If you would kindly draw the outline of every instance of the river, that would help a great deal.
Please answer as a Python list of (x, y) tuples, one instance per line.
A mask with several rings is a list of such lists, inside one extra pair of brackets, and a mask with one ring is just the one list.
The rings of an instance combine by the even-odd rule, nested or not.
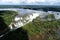
[[(45, 14), (46, 16), (47, 12), (34, 10), (27, 9), (23, 9), (15, 8), (1, 8), (0, 11), (2, 10), (2, 11), (6, 10), (10, 10), (18, 12), (18, 15), (24, 15), (25, 13), (29, 13), (29, 14), (34, 12), (38, 12), (39, 14), (44, 16)], [(8, 32), (0, 36), (0, 38), (7, 34), (8, 34)], [(60, 16), (60, 15), (58, 15), (59, 18)], [(58, 16), (56, 15), (55, 13), (55, 16)]]

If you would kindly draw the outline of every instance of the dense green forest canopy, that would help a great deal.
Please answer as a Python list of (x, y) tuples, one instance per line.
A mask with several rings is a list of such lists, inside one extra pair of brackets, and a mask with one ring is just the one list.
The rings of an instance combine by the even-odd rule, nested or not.
[(2, 17), (3, 18), (5, 23), (8, 25), (11, 23), (17, 13), (18, 12), (12, 11), (7, 11), (9, 10), (5, 11), (0, 11), (0, 17)]
[[(24, 29), (28, 31), (29, 32), (27, 32), (30, 39), (35, 40), (60, 40), (60, 37), (57, 32), (59, 29), (60, 31), (59, 27), (60, 29), (60, 21), (58, 20), (56, 20), (52, 21), (54, 20), (48, 21), (42, 21), (38, 20), (41, 18), (37, 17), (38, 18), (34, 19), (34, 21), (27, 24), (22, 27)], [(38, 37), (37, 38), (37, 36), (38, 36)]]
[(25, 9), (29, 9), (38, 10), (42, 9), (44, 11), (59, 11), (60, 13), (60, 6), (55, 6), (57, 5), (53, 6), (55, 5), (0, 5), (0, 8), (17, 8), (21, 9), (19, 8)]

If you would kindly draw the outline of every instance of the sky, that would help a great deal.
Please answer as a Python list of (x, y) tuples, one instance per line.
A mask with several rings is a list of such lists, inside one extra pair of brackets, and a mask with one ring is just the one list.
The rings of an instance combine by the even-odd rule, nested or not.
[(0, 5), (60, 5), (60, 0), (0, 0)]

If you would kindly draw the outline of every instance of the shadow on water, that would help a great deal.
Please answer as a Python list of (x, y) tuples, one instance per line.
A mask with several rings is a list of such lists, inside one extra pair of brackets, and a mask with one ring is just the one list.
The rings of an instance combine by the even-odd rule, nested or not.
[(3, 18), (1, 16), (0, 18), (0, 35), (1, 35), (8, 31), (8, 27), (5, 23)]
[(18, 29), (13, 31), (8, 33), (8, 34), (1, 38), (1, 40), (28, 40), (28, 38), (27, 31), (21, 28)]

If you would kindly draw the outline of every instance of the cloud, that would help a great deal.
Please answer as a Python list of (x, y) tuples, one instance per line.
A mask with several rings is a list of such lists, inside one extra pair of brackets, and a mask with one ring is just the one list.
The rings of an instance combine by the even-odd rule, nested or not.
[(12, 4), (10, 5), (15, 4), (19, 4), (20, 2), (20, 0), (0, 0), (0, 4), (2, 5), (3, 4)]
[(55, 3), (59, 3), (60, 1), (60, 0), (47, 0), (45, 1), (50, 3), (50, 5), (55, 5)]
[[(24, 4), (33, 5), (56, 5), (54, 4), (58, 5), (60, 2), (60, 0), (56, 1), (58, 0), (25, 0), (24, 3)], [(21, 3), (22, 3), (22, 2), (21, 1)]]
[(60, 0), (0, 0), (0, 5), (43, 5), (41, 4), (48, 5), (46, 4), (50, 5), (59, 4), (60, 2)]

